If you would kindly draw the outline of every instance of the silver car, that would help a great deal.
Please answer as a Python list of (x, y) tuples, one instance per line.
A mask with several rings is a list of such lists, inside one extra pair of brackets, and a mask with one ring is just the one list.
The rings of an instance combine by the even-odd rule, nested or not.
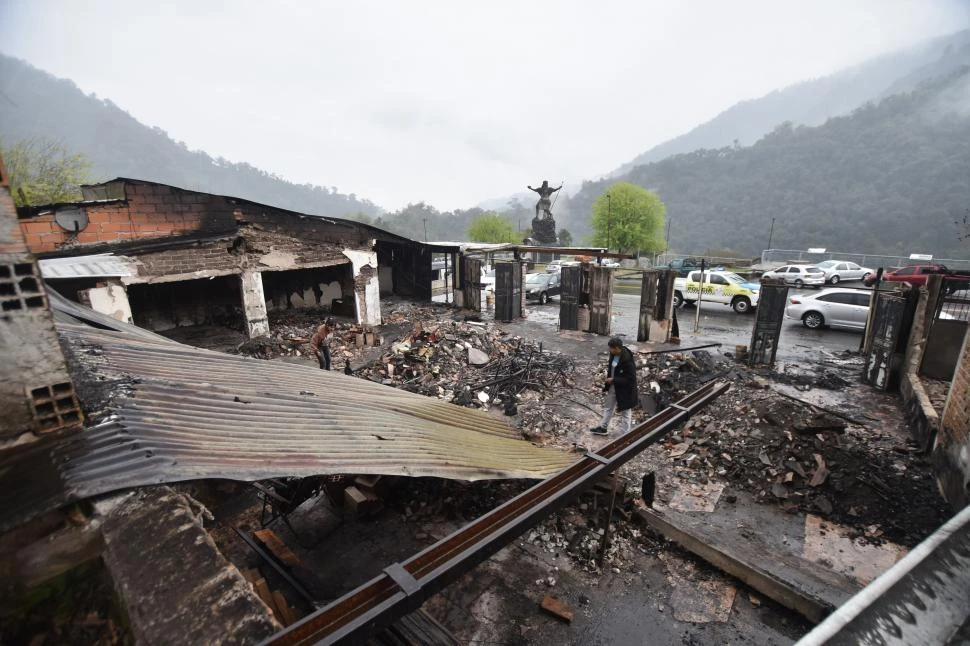
[(826, 260), (816, 265), (824, 272), (826, 282), (835, 285), (843, 281), (850, 280), (864, 280), (874, 273), (874, 270), (859, 265), (853, 262), (834, 260)]
[(821, 286), (825, 284), (825, 275), (823, 271), (816, 266), (806, 265), (786, 265), (777, 269), (766, 272), (762, 275), (762, 278), (782, 279), (785, 283), (793, 285), (798, 288), (808, 285), (813, 286)]
[(828, 288), (812, 294), (797, 294), (790, 296), (785, 312), (785, 318), (801, 321), (806, 328), (817, 329), (827, 326), (859, 330), (864, 330), (868, 314), (871, 292), (864, 290), (845, 288)]

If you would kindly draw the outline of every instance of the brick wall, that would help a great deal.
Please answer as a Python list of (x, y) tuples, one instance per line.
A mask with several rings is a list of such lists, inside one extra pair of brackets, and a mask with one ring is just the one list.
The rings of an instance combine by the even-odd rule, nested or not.
[(82, 207), (88, 218), (88, 225), (76, 234), (64, 230), (55, 222), (53, 209), (20, 220), (20, 227), (29, 249), (36, 254), (98, 243), (110, 243), (204, 232), (230, 232), (235, 226), (231, 206), (226, 198), (160, 185), (137, 183), (124, 183), (125, 199), (101, 204), (86, 203)]
[(965, 340), (960, 358), (952, 379), (948, 398), (942, 422), (943, 427), (953, 440), (966, 443), (970, 435), (970, 344)]
[(933, 453), (933, 461), (939, 487), (945, 498), (954, 508), (959, 509), (970, 503), (970, 431), (970, 332), (965, 338), (957, 365), (952, 379), (937, 438)]

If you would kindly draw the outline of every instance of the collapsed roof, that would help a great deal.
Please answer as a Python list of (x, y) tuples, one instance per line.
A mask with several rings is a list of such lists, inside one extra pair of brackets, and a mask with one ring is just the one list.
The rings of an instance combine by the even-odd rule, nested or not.
[[(240, 357), (183, 345), (54, 298), (58, 332), (70, 359), (77, 389), (93, 425), (59, 441), (35, 443), (4, 455), (0, 470), (0, 505), (10, 512), (3, 521), (5, 525), (69, 502), (129, 487), (209, 478), (248, 481), (279, 477), (354, 473), (438, 477), (466, 480), (547, 477), (571, 462), (570, 454), (525, 443), (504, 421), (475, 410), (314, 367)], [(82, 318), (99, 327), (79, 323)]]

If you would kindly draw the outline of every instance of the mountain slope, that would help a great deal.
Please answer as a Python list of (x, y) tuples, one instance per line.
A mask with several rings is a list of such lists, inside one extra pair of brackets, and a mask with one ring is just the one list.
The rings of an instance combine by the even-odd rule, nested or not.
[(769, 224), (776, 219), (772, 247), (802, 249), (813, 247), (886, 254), (932, 253), (939, 257), (968, 257), (970, 244), (958, 241), (956, 224), (970, 208), (970, 67), (949, 76), (926, 83), (911, 93), (892, 96), (816, 127), (784, 124), (749, 148), (702, 150), (637, 167), (616, 179), (588, 182), (570, 202), (572, 212), (589, 213), (593, 200), (614, 180), (625, 180), (656, 191), (665, 202), (671, 225), (670, 246), (682, 252), (702, 252), (707, 248), (728, 249), (753, 256), (766, 246)]
[(622, 175), (638, 165), (660, 160), (672, 155), (738, 144), (744, 146), (750, 145), (785, 121), (801, 125), (819, 125), (830, 117), (848, 114), (868, 101), (911, 90), (924, 80), (952, 72), (963, 65), (970, 64), (970, 30), (928, 41), (913, 48), (886, 55), (838, 73), (775, 91), (763, 97), (738, 103), (711, 120), (680, 136), (656, 146), (623, 165), (610, 175)]
[(176, 143), (162, 129), (145, 126), (109, 101), (86, 95), (70, 81), (56, 78), (17, 59), (0, 55), (0, 138), (8, 144), (21, 139), (38, 137), (60, 141), (73, 151), (83, 153), (93, 164), (93, 180), (98, 181), (122, 176), (160, 182), (195, 190), (240, 197), (302, 212), (338, 217), (360, 213), (375, 215), (381, 210), (371, 202), (337, 192), (336, 188), (292, 183), (244, 163), (234, 164), (222, 159), (213, 159), (204, 152), (188, 150), (183, 144)]

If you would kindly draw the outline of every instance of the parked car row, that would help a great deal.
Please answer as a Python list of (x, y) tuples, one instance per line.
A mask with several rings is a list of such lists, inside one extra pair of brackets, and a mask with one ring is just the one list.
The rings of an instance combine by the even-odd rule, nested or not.
[(852, 262), (835, 260), (826, 260), (815, 265), (803, 264), (789, 264), (764, 273), (762, 277), (780, 279), (787, 283), (797, 287), (810, 286), (819, 287), (825, 284), (836, 285), (844, 281), (857, 280), (865, 281), (876, 272), (872, 269), (864, 267)]

